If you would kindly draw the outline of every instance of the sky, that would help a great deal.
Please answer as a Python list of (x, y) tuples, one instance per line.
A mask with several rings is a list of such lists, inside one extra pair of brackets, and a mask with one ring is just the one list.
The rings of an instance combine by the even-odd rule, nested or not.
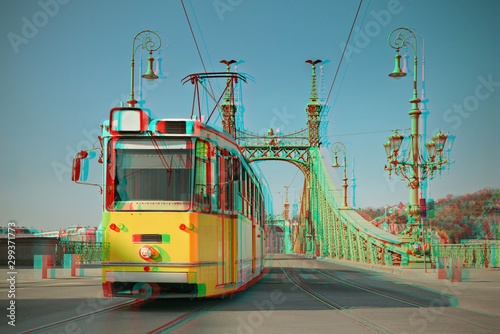
[[(305, 60), (323, 59), (321, 95), (325, 96), (331, 90), (323, 152), (327, 166), (331, 165), (328, 144), (341, 141), (347, 148), (349, 187), (348, 202), (352, 204), (352, 177), (356, 179), (355, 203), (357, 207), (377, 207), (408, 202), (409, 192), (403, 181), (388, 178), (383, 144), (394, 129), (410, 128), (409, 115), (413, 76), (397, 80), (387, 77), (394, 67), (394, 51), (387, 42), (392, 30), (401, 27), (412, 28), (417, 35), (418, 79), (419, 97), (422, 89), (422, 44), (425, 58), (425, 95), (429, 100), (427, 126), (429, 137), (439, 129), (456, 137), (449, 155), (452, 162), (442, 174), (430, 182), (431, 198), (470, 193), (488, 187), (500, 188), (499, 125), (498, 101), (500, 89), (499, 56), (499, 2), (494, 0), (465, 1), (457, 0), (386, 1), (364, 0), (334, 84), (332, 83), (360, 2), (339, 0), (183, 0), (207, 72), (226, 70), (221, 59), (238, 59), (238, 71), (253, 77), (241, 87), (245, 129), (256, 132), (279, 127), (284, 134), (306, 128), (306, 108), (310, 91), (311, 67)], [(109, 110), (128, 100), (130, 89), (130, 65), (133, 37), (142, 30), (158, 31), (163, 41), (162, 71), (168, 78), (143, 86), (144, 106), (159, 118), (190, 118), (193, 86), (181, 84), (181, 79), (192, 73), (205, 72), (180, 0), (116, 1), (86, 1), (52, 0), (26, 1), (4, 0), (0, 5), (1, 88), (0, 93), (0, 169), (0, 225), (4, 226), (13, 219), (18, 225), (45, 229), (59, 229), (75, 224), (96, 226), (101, 222), (102, 199), (96, 187), (78, 185), (70, 181), (71, 161), (76, 151), (89, 148), (97, 139), (100, 124), (109, 117)], [(276, 212), (282, 207), (285, 186), (290, 187), (290, 201), (296, 199), (303, 186), (303, 177), (296, 167), (286, 162), (266, 161), (257, 164), (269, 182)], [(332, 169), (334, 183), (340, 188), (340, 176)], [(409, 61), (413, 62), (413, 52), (409, 50)]]

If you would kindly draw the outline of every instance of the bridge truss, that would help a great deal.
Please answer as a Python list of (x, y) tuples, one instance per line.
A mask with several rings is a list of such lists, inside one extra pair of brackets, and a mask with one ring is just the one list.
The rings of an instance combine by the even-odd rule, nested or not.
[(362, 217), (357, 211), (343, 206), (343, 197), (334, 185), (323, 160), (320, 148), (311, 146), (305, 143), (308, 139), (304, 135), (308, 130), (303, 130), (289, 135), (279, 136), (270, 135), (265, 136), (238, 131), (238, 140), (244, 156), (251, 162), (266, 160), (288, 161), (298, 167), (303, 173), (305, 177), (302, 201), (298, 228), (295, 232), (294, 241), (294, 252), (297, 253), (369, 263), (391, 265), (398, 265), (408, 263), (410, 257), (406, 252), (411, 245), (401, 241), (399, 237), (389, 233), (375, 226)]

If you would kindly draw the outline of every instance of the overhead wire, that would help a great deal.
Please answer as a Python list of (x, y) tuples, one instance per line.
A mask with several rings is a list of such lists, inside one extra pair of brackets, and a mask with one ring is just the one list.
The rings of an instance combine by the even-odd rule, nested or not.
[(360, 0), (360, 1), (355, 17), (348, 36), (344, 49), (335, 74), (334, 78), (327, 97), (325, 101), (325, 105), (327, 105), (331, 93), (336, 79), (338, 73), (348, 44), (354, 27), (362, 4), (363, 0)]
[[(342, 86), (351, 60), (352, 56), (353, 53), (361, 32), (361, 30), (358, 30), (358, 33), (355, 40), (345, 68), (344, 71), (341, 82), (340, 83), (339, 88), (335, 97), (334, 101), (332, 105), (332, 109), (333, 109), (335, 105)], [(371, 0), (367, 4), (366, 9), (363, 18), (361, 22), (361, 27), (362, 27), (367, 14), (368, 9), (370, 6)]]
[[(189, 0), (194, 17), (203, 43), (206, 53), (208, 57), (209, 62), (213, 72), (215, 72), (215, 70), (209, 53), (203, 34), (200, 27), (199, 22), (197, 19), (196, 13), (195, 13), (193, 5), (191, 0)], [(216, 81), (217, 85), (217, 88), (220, 90), (221, 89), (218, 81)]]
[[(205, 73), (208, 73), (199, 48), (195, 35), (193, 31), (192, 26), (190, 22), (189, 17), (186, 10), (183, 0), (181, 0), (181, 2), (187, 21), (190, 28), (191, 33), (196, 47), (198, 53)], [(213, 93), (214, 91), (210, 81), (211, 80), (207, 79), (208, 82), (213, 95)], [(194, 9), (193, 12), (194, 14)]]
[(297, 169), (297, 171), (295, 175), (290, 183), (289, 187), (291, 187), (292, 184), (298, 174), (298, 173), (300, 170), (301, 169)]

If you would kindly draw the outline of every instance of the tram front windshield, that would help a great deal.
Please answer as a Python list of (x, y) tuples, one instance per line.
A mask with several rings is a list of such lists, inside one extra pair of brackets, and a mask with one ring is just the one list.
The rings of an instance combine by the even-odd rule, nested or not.
[(189, 210), (192, 196), (192, 159), (193, 151), (192, 140), (186, 139), (146, 138), (148, 139), (121, 139), (116, 142), (114, 161), (114, 194), (113, 209), (117, 210), (152, 211), (156, 210), (169, 211), (184, 211)]

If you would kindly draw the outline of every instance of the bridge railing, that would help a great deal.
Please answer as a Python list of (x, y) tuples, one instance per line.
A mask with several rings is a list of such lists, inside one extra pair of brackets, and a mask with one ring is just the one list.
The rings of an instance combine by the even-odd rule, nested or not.
[(433, 245), (432, 252), (433, 259), (436, 263), (438, 258), (456, 258), (460, 259), (463, 266), (468, 267), (479, 267), (490, 268), (499, 267), (500, 247), (500, 243), (478, 243), (474, 244), (441, 244)]
[(103, 256), (105, 259), (108, 253), (109, 255), (109, 243), (96, 242), (76, 241), (60, 241), (56, 246), (56, 264), (62, 264), (64, 256), (64, 254), (75, 254), (80, 255), (80, 264), (98, 264), (102, 262)]
[[(311, 218), (317, 237), (320, 241), (320, 255), (360, 262), (364, 262), (388, 265), (404, 265), (409, 259), (408, 254), (403, 247), (403, 242), (396, 236), (375, 226), (367, 221), (354, 210), (342, 208), (343, 197), (334, 185), (322, 158), (319, 149), (310, 154), (311, 161), (311, 173), (310, 180), (311, 194), (310, 203)], [(484, 267), (488, 268), (499, 267), (500, 257), (500, 242), (495, 243), (459, 244), (433, 245), (432, 251), (433, 261), (437, 262), (437, 257), (454, 258), (461, 259), (461, 263), (467, 267)]]

